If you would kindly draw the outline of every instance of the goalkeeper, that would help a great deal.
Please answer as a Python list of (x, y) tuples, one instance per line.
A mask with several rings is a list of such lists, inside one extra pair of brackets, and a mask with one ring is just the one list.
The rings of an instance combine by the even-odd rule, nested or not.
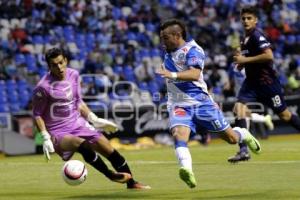
[[(45, 58), (49, 68), (49, 73), (42, 78), (34, 89), (33, 100), (33, 113), (35, 122), (43, 137), (43, 151), (47, 160), (50, 161), (50, 153), (55, 152), (61, 156), (64, 161), (69, 160), (75, 152), (79, 152), (83, 156), (84, 160), (112, 181), (122, 183), (127, 183), (127, 189), (147, 189), (151, 187), (136, 182), (133, 178), (129, 167), (124, 157), (116, 150), (112, 146), (104, 135), (95, 129), (100, 129), (108, 133), (116, 132), (118, 129), (117, 125), (107, 120), (99, 118), (92, 112), (82, 100), (81, 95), (79, 73), (75, 70), (67, 68), (68, 61), (62, 49), (56, 48), (52, 48), (45, 53)], [(101, 158), (99, 154), (107, 158), (117, 172), (110, 170)]]

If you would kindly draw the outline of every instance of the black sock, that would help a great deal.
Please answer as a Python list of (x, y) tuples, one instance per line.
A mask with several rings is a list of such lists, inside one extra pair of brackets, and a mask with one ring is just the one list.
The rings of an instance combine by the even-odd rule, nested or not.
[[(245, 118), (241, 119), (235, 119), (235, 126), (242, 128), (247, 128), (247, 123)], [(248, 152), (247, 144), (243, 142), (241, 143), (239, 143), (240, 151), (241, 152)]]
[(84, 160), (100, 172), (104, 174), (106, 177), (110, 178), (112, 173), (112, 172), (107, 166), (104, 162), (99, 155), (98, 155), (85, 144), (87, 142), (84, 142), (79, 146), (78, 151), (82, 156), (83, 156)]
[(235, 126), (242, 128), (247, 128), (247, 123), (245, 118), (241, 119), (235, 119)]
[(298, 116), (294, 114), (293, 113), (289, 122), (292, 126), (298, 130), (300, 130), (300, 120), (299, 116)]
[[(132, 174), (128, 165), (124, 157), (116, 150), (114, 150), (113, 153), (108, 156), (108, 160), (109, 160), (116, 171), (121, 172), (125, 172), (131, 174)], [(127, 183), (127, 185), (133, 185), (135, 182), (133, 178), (131, 178)]]
[(239, 143), (240, 151), (241, 152), (248, 152), (248, 148), (246, 143), (242, 142), (243, 143)]

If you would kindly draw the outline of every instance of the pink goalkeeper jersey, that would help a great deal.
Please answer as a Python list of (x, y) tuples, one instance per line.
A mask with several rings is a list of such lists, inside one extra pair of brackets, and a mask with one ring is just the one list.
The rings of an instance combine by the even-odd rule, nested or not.
[(81, 101), (79, 73), (73, 69), (67, 68), (66, 73), (66, 79), (61, 81), (57, 80), (49, 73), (44, 76), (39, 82), (34, 90), (33, 99), (33, 113), (34, 117), (40, 116), (44, 121), (47, 129), (52, 135), (70, 132), (70, 131), (75, 129), (87, 123), (85, 119), (81, 116), (78, 108)]

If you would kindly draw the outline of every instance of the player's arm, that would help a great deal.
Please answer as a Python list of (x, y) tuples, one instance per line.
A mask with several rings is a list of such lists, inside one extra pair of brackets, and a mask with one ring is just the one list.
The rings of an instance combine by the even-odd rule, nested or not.
[(201, 73), (201, 69), (196, 68), (192, 67), (188, 68), (190, 69), (184, 71), (178, 72), (171, 72), (166, 69), (163, 69), (163, 68), (156, 71), (156, 73), (160, 75), (165, 78), (177, 80), (188, 81), (195, 81), (199, 80), (199, 78)]
[(47, 99), (47, 95), (45, 91), (41, 88), (36, 88), (33, 93), (33, 109), (34, 121), (38, 129), (41, 133), (43, 138), (43, 150), (46, 160), (49, 161), (50, 159), (50, 153), (51, 153), (55, 152), (53, 144), (51, 140), (51, 137), (46, 128), (45, 122), (44, 121), (41, 116), (45, 112), (46, 106), (48, 103)]
[(95, 128), (100, 128), (104, 130), (105, 132), (109, 134), (118, 131), (118, 126), (114, 123), (105, 119), (97, 117), (95, 113), (92, 112), (86, 104), (82, 100), (79, 106), (79, 110), (82, 116), (86, 118), (88, 121), (92, 123)]
[(92, 112), (87, 105), (83, 102), (81, 102), (79, 106), (79, 110), (81, 114), (84, 118), (88, 118), (88, 116), (91, 112), (92, 114)]
[(268, 48), (264, 50), (263, 53), (260, 54), (255, 56), (246, 57), (240, 54), (235, 55), (233, 58), (235, 63), (238, 64), (259, 63), (268, 62), (273, 60), (273, 53), (271, 49), (269, 48)]
[[(78, 91), (76, 96), (75, 97), (76, 105), (78, 105), (78, 109), (81, 115), (85, 118), (91, 123), (92, 123), (95, 128), (100, 128), (104, 130), (108, 134), (116, 132), (118, 129), (117, 125), (116, 124), (105, 119), (99, 118), (95, 115), (83, 101), (81, 95), (81, 87), (77, 87)], [(78, 76), (77, 77), (76, 81), (79, 86), (81, 81), (81, 80), (78, 73), (74, 75)]]
[(203, 50), (199, 48), (194, 47), (189, 50), (190, 51), (186, 54), (186, 58), (185, 65), (189, 67), (187, 70), (178, 72), (171, 72), (166, 69), (163, 68), (158, 70), (156, 73), (160, 75), (165, 78), (176, 80), (189, 81), (198, 81), (200, 77), (201, 73), (202, 68), (203, 70), (204, 64), (204, 54)]
[(38, 116), (34, 118), (35, 123), (37, 127), (40, 132), (47, 131), (46, 128), (44, 120), (39, 116)]

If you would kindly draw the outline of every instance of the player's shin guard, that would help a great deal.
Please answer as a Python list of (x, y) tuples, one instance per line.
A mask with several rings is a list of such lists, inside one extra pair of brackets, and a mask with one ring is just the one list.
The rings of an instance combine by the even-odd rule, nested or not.
[(298, 130), (300, 130), (300, 120), (299, 116), (298, 116), (294, 114), (293, 113), (289, 122), (292, 126)]
[[(125, 172), (129, 174), (132, 174), (130, 169), (124, 157), (116, 150), (114, 150), (108, 157), (107, 159), (109, 160), (114, 168), (117, 172)], [(133, 178), (132, 178), (127, 182), (127, 186), (129, 186), (135, 184), (135, 182)]]
[(78, 152), (83, 156), (84, 160), (100, 172), (104, 174), (105, 176), (109, 178), (112, 172), (107, 166), (104, 162), (99, 155), (97, 155), (94, 151), (90, 149), (86, 143), (87, 142), (83, 142), (78, 148)]

